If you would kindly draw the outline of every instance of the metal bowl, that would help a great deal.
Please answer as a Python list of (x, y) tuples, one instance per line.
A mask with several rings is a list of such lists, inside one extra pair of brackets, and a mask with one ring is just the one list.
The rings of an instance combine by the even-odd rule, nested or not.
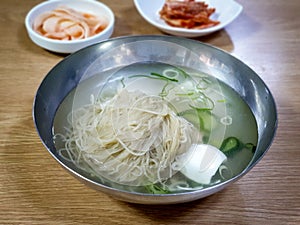
[[(169, 204), (187, 202), (202, 198), (218, 192), (237, 180), (250, 171), (264, 155), (270, 146), (274, 137), (277, 126), (277, 113), (274, 99), (268, 88), (258, 75), (245, 64), (224, 51), (208, 45), (192, 40), (183, 38), (166, 36), (130, 36), (112, 39), (87, 47), (74, 53), (67, 57), (55, 66), (47, 75), (38, 89), (34, 100), (33, 113), (34, 123), (42, 141), (49, 152), (63, 167), (82, 182), (115, 198), (123, 201), (146, 204)], [(204, 189), (184, 193), (168, 194), (146, 194), (121, 190), (107, 186), (91, 176), (82, 172), (72, 164), (66, 163), (59, 158), (55, 146), (53, 138), (53, 121), (59, 106), (68, 94), (82, 81), (102, 71), (143, 61), (153, 61), (172, 64), (180, 66), (188, 66), (197, 68), (199, 70), (212, 74), (235, 90), (248, 105), (252, 111), (257, 123), (258, 133), (258, 141), (255, 153), (252, 159), (248, 165), (241, 173), (226, 181)]]

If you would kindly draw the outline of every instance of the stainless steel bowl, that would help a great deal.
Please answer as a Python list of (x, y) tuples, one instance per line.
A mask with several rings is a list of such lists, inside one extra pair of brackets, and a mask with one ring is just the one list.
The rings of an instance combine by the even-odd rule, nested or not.
[[(193, 40), (182, 38), (166, 36), (131, 36), (112, 39), (90, 46), (78, 51), (67, 57), (55, 66), (47, 75), (38, 89), (34, 100), (33, 113), (34, 123), (42, 141), (49, 152), (64, 168), (81, 181), (90, 186), (107, 194), (123, 201), (146, 204), (169, 204), (187, 202), (206, 197), (223, 189), (240, 178), (251, 170), (264, 155), (270, 146), (274, 137), (277, 126), (277, 115), (275, 101), (269, 89), (257, 74), (242, 62), (229, 54), (219, 49)], [(71, 90), (75, 88), (82, 80), (102, 71), (120, 66), (124, 66), (143, 61), (153, 61), (193, 67), (208, 73), (213, 74), (232, 88), (241, 96), (251, 109), (256, 119), (258, 130), (258, 141), (256, 151), (253, 158), (247, 167), (239, 174), (231, 179), (208, 188), (190, 192), (173, 194), (158, 194), (160, 195), (138, 193), (120, 190), (105, 185), (99, 182), (92, 177), (81, 172), (73, 165), (64, 163), (58, 156), (53, 140), (53, 135), (52, 131), (54, 118), (57, 110), (61, 103)]]

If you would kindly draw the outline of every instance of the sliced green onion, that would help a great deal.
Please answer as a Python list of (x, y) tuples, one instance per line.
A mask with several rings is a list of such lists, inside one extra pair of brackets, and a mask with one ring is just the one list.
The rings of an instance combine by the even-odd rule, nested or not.
[(145, 187), (149, 193), (154, 194), (167, 194), (171, 192), (155, 184), (152, 184), (150, 185), (145, 186)]
[(159, 92), (159, 96), (163, 98), (167, 96), (168, 95), (170, 90), (175, 87), (171, 85), (169, 81), (167, 81), (167, 82), (163, 87), (160, 93)]
[(122, 85), (123, 88), (125, 88), (125, 86), (126, 86), (124, 81), (125, 79), (123, 76), (122, 79), (120, 81)]
[(168, 81), (178, 82), (178, 80), (174, 78), (170, 78), (157, 73), (151, 72), (153, 73), (149, 73), (153, 76), (155, 76), (164, 80), (170, 80)]
[(194, 92), (188, 92), (186, 93), (176, 93), (177, 96), (184, 97), (191, 96), (195, 94)]
[(208, 87), (212, 82), (208, 79), (206, 77), (202, 77), (201, 79), (196, 86), (196, 88), (200, 90), (204, 90), (208, 88)]
[(189, 77), (189, 74), (187, 73), (183, 70), (177, 67), (175, 67), (175, 71), (176, 70), (181, 73), (184, 77), (185, 78)]
[(177, 79), (169, 78), (159, 74), (155, 73), (151, 73), (151, 75), (145, 75), (141, 74), (133, 75), (129, 76), (129, 78), (134, 78), (141, 77), (153, 79), (165, 80), (166, 81), (178, 82), (178, 80)]
[(219, 167), (219, 173), (221, 177), (223, 180), (227, 180), (231, 178), (233, 175), (233, 173), (231, 169), (229, 169), (231, 168), (223, 164)]
[(256, 146), (255, 145), (251, 143), (247, 143), (246, 145), (245, 143), (245, 148), (246, 148), (252, 151), (253, 154), (256, 150)]
[(163, 71), (163, 75), (170, 78), (171, 77), (175, 77), (179, 75), (179, 72), (177, 70), (171, 69), (167, 69)]
[(228, 126), (226, 125), (231, 125), (232, 123), (232, 117), (227, 115), (227, 116), (222, 117), (220, 120), (220, 121), (222, 124)]

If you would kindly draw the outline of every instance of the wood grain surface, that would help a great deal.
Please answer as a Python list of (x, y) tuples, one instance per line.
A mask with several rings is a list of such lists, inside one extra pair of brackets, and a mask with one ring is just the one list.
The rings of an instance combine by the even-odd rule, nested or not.
[[(153, 206), (138, 205), (121, 202), (83, 185), (60, 167), (43, 146), (34, 127), (31, 110), (35, 93), (40, 83), (49, 70), (66, 56), (48, 52), (35, 45), (27, 35), (24, 23), (25, 16), (30, 9), (41, 1), (35, 0), (1, 0), (0, 34), (0, 224), (146, 224), (296, 224), (300, 224), (300, 87), (300, 13), (300, 0), (262, 1), (258, 0), (238, 1), (244, 8), (240, 16), (231, 24), (222, 30), (207, 36), (195, 39), (227, 51), (243, 61), (259, 74), (271, 90), (276, 100), (279, 119), (278, 131), (272, 146), (263, 159), (244, 177), (226, 189), (205, 199), (179, 205)], [(103, 0), (116, 14), (116, 24), (113, 37), (144, 34), (164, 34), (146, 22), (138, 13), (131, 0)]]

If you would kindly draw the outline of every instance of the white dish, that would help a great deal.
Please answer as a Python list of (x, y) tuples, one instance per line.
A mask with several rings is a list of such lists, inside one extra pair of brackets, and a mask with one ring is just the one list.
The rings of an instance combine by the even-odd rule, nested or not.
[(228, 0), (224, 1), (220, 0), (205, 0), (206, 3), (208, 3), (209, 7), (213, 7), (217, 10), (211, 17), (211, 19), (220, 21), (220, 24), (216, 25), (216, 26), (204, 29), (189, 29), (183, 28), (173, 27), (165, 23), (165, 21), (160, 18), (159, 13), (160, 9), (163, 7), (165, 0), (153, 0), (149, 1), (141, 0), (134, 0), (134, 3), (138, 11), (145, 20), (154, 26), (155, 26), (164, 32), (173, 35), (177, 36), (190, 37), (194, 37), (203, 36), (222, 29), (233, 21), (241, 12), (243, 8), (242, 6), (233, 0)]
[[(112, 34), (114, 27), (114, 15), (112, 11), (109, 7), (102, 3), (98, 1), (90, 0), (53, 0), (51, 1), (46, 1), (39, 4), (32, 8), (28, 13), (25, 19), (25, 25), (29, 36), (32, 41), (39, 46), (43, 48), (54, 52), (63, 53), (72, 53), (82, 48), (99, 42), (108, 39)], [(96, 15), (100, 15), (106, 18), (108, 22), (107, 27), (101, 32), (93, 36), (84, 39), (76, 40), (56, 40), (45, 37), (39, 34), (33, 30), (32, 25), (36, 17), (45, 12), (53, 10), (59, 6), (63, 6), (61, 5), (67, 6), (76, 10), (89, 13)]]

